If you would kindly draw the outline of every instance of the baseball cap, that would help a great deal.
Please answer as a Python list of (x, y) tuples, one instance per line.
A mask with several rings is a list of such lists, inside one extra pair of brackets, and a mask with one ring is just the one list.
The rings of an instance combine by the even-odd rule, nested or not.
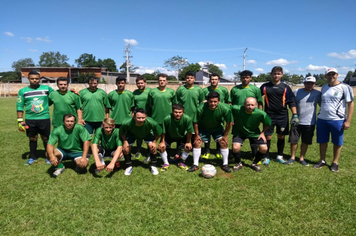
[(326, 74), (331, 73), (329, 72), (334, 72), (338, 74), (338, 72), (336, 68), (328, 68), (325, 73)]
[(252, 76), (253, 74), (254, 73), (248, 70), (245, 70), (239, 73), (241, 74), (238, 75), (242, 76), (247, 75), (248, 76)]
[(316, 78), (312, 76), (310, 76), (306, 77), (303, 81), (303, 83), (309, 82), (316, 83)]

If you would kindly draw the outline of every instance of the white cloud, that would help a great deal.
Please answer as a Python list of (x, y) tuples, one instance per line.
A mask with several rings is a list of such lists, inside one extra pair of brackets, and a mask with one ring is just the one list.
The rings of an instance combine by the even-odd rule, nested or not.
[(285, 59), (281, 58), (279, 59), (266, 62), (267, 65), (273, 65), (284, 66), (290, 64), (297, 63), (297, 61), (289, 61)]
[(52, 39), (51, 41), (47, 35), (45, 38), (37, 37), (36, 40), (38, 41), (42, 41), (48, 43), (52, 42)]
[(30, 49), (27, 51), (33, 52), (37, 52), (39, 50), (35, 49)]
[(130, 45), (134, 46), (138, 45), (138, 42), (134, 39), (124, 39), (124, 41), (126, 44), (130, 44)]
[(356, 58), (356, 50), (355, 50), (352, 49), (347, 52), (337, 53), (336, 52), (328, 53), (327, 55), (331, 57), (334, 57), (342, 59), (351, 59)]
[(20, 39), (22, 39), (26, 40), (27, 43), (30, 43), (34, 40), (30, 37), (20, 37)]
[(223, 69), (227, 69), (226, 65), (224, 64), (215, 64), (211, 61), (201, 61), (197, 63), (202, 67), (203, 67), (207, 64), (213, 64), (218, 67), (223, 70)]
[(322, 70), (324, 71), (329, 67), (325, 66), (318, 66), (310, 64), (305, 68), (307, 71), (318, 71)]
[(218, 69), (224, 70), (222, 69), (227, 69), (226, 65), (224, 64), (214, 64), (220, 68)]
[(224, 75), (224, 78), (231, 80), (234, 80), (234, 75)]
[(258, 63), (254, 60), (247, 60), (246, 63), (249, 64), (256, 64)]
[(264, 73), (265, 72), (263, 68), (256, 68), (255, 71), (259, 73)]
[(172, 75), (176, 76), (176, 72), (174, 71), (170, 71), (166, 69), (168, 68), (160, 67), (153, 67), (151, 68), (140, 66), (139, 69), (136, 70), (135, 73), (142, 74), (140, 75), (147, 73), (151, 74), (152, 73), (158, 70), (159, 71), (161, 72), (159, 73), (164, 73), (168, 75)]
[(11, 32), (4, 32), (4, 34), (8, 36), (13, 37), (15, 35)]
[(239, 67), (239, 65), (233, 64), (233, 67)]

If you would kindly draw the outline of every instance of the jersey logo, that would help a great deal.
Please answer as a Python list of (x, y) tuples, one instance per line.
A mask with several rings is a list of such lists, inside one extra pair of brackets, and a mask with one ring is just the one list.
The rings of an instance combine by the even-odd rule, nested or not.
[(43, 111), (44, 110), (43, 105), (43, 100), (38, 100), (38, 98), (35, 98), (32, 102), (31, 112), (32, 111), (36, 113), (39, 113)]
[(17, 103), (21, 103), (22, 101), (21, 97), (18, 97), (17, 102)]

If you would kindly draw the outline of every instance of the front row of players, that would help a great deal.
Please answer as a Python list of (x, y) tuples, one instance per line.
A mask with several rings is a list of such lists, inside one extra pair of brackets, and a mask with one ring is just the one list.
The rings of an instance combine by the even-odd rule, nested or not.
[[(101, 127), (95, 133), (91, 148), (95, 161), (96, 168), (95, 172), (98, 173), (102, 170), (112, 171), (120, 166), (120, 159), (125, 158), (126, 168), (124, 174), (131, 175), (133, 168), (131, 153), (132, 146), (136, 140), (144, 140), (147, 144), (151, 159), (150, 168), (153, 175), (159, 174), (157, 167), (157, 144), (160, 139), (158, 146), (163, 163), (161, 171), (167, 171), (170, 165), (167, 152), (173, 142), (177, 142), (177, 149), (184, 149), (177, 167), (192, 172), (199, 169), (199, 160), (201, 153), (202, 142), (207, 143), (211, 135), (220, 146), (223, 161), (222, 168), (225, 172), (231, 172), (228, 162), (229, 151), (228, 146), (228, 136), (233, 122), (233, 155), (237, 163), (233, 168), (235, 172), (242, 168), (240, 153), (240, 148), (246, 138), (249, 138), (251, 144), (259, 148), (251, 167), (255, 170), (261, 172), (261, 168), (257, 164), (264, 156), (267, 150), (267, 144), (264, 132), (271, 124), (271, 120), (265, 112), (257, 108), (257, 102), (255, 98), (250, 97), (246, 99), (243, 106), (235, 105), (230, 108), (228, 104), (220, 103), (220, 95), (216, 92), (211, 92), (208, 96), (207, 102), (199, 106), (196, 114), (192, 119), (184, 113), (184, 106), (175, 103), (172, 108), (172, 113), (163, 120), (162, 126), (147, 115), (144, 109), (139, 108), (134, 111), (133, 117), (125, 120), (119, 129), (115, 128), (115, 121), (111, 118), (105, 118)], [(81, 125), (76, 124), (75, 116), (66, 113), (63, 118), (64, 125), (54, 129), (50, 135), (47, 149), (49, 161), (56, 168), (52, 175), (56, 177), (65, 170), (62, 160), (73, 160), (76, 164), (76, 171), (80, 172), (86, 169), (88, 162), (91, 137), (85, 128)], [(193, 155), (193, 164), (189, 169), (185, 163), (191, 150)], [(112, 159), (106, 167), (104, 159), (107, 155)], [(262, 132), (258, 129), (261, 122), (263, 126)], [(58, 142), (57, 148), (53, 147)]]

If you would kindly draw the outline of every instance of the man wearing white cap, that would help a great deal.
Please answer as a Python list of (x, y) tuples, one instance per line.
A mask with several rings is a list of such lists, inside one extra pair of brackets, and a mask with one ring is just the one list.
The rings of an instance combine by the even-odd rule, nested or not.
[[(333, 147), (333, 161), (330, 170), (334, 172), (338, 172), (338, 163), (343, 143), (343, 131), (349, 129), (350, 126), (354, 108), (354, 98), (352, 88), (348, 85), (337, 80), (338, 76), (338, 71), (334, 68), (330, 68), (326, 70), (325, 76), (328, 83), (323, 86), (321, 92), (321, 105), (317, 123), (317, 141), (320, 145), (320, 161), (313, 167), (319, 169), (326, 165), (325, 158), (330, 134), (331, 132)], [(347, 106), (347, 112), (346, 109), (346, 104)]]
[(295, 161), (295, 157), (299, 139), (301, 137), (302, 141), (299, 161), (304, 167), (309, 165), (304, 159), (306, 153), (309, 145), (311, 145), (314, 134), (316, 122), (316, 114), (317, 103), (320, 107), (321, 96), (321, 92), (314, 89), (316, 81), (316, 77), (311, 76), (304, 78), (304, 88), (300, 89), (296, 89), (294, 92), (297, 111), (299, 118), (299, 125), (291, 125), (289, 139), (291, 151), (291, 157), (285, 164), (289, 165)]

